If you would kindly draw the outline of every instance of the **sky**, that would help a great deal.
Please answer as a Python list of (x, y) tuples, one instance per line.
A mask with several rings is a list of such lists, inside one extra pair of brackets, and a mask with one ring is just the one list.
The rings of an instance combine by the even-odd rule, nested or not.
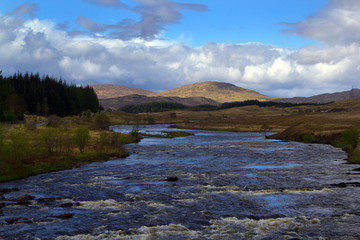
[(350, 90), (352, 87), (359, 88), (360, 64), (360, 0), (174, 0), (0, 0), (0, 69), (5, 76), (20, 72), (36, 72), (63, 79), (67, 82), (81, 85), (96, 84), (116, 84), (140, 88), (158, 92), (189, 84), (207, 81), (225, 82), (275, 97), (311, 96), (324, 93)]

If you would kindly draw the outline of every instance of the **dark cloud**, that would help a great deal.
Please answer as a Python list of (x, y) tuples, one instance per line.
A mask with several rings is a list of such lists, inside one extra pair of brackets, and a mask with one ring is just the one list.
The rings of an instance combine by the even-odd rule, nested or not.
[(78, 24), (85, 29), (91, 32), (96, 32), (94, 33), (103, 32), (107, 29), (105, 27), (98, 23), (96, 23), (92, 20), (90, 18), (82, 17), (84, 16), (79, 16), (76, 21), (77, 21)]
[(23, 4), (17, 8), (13, 10), (11, 14), (13, 15), (20, 16), (25, 16), (27, 15), (31, 17), (35, 17), (38, 9), (38, 5), (36, 4), (32, 4), (26, 3), (24, 4)]
[[(125, 19), (113, 25), (96, 23), (92, 19), (81, 16), (77, 18), (77, 23), (82, 27), (91, 33), (100, 33), (108, 31), (108, 36), (123, 39), (128, 39), (140, 37), (146, 39), (151, 39), (156, 37), (163, 31), (167, 25), (175, 24), (179, 22), (182, 17), (181, 11), (185, 10), (196, 11), (207, 11), (207, 6), (198, 4), (177, 3), (171, 0), (133, 0), (140, 4), (132, 8), (127, 9), (141, 15), (141, 21), (136, 21), (129, 19)], [(100, 5), (115, 6), (115, 1), (85, 0), (89, 2)]]
[(83, 0), (83, 1), (88, 3), (105, 7), (116, 8), (127, 8), (127, 5), (118, 0)]
[(207, 6), (198, 4), (194, 4), (178, 3), (171, 0), (134, 0), (142, 4), (135, 7), (133, 10), (141, 15), (141, 20), (138, 24), (140, 27), (140, 36), (144, 38), (149, 38), (153, 37), (158, 34), (163, 30), (166, 25), (179, 23), (180, 19), (183, 17), (181, 13), (182, 10), (201, 11), (207, 11)]

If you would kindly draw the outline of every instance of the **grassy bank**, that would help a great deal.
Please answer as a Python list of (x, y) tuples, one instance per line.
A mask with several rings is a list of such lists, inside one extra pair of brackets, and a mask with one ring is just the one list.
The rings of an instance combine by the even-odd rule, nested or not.
[[(123, 134), (111, 132), (106, 130), (109, 125), (134, 124), (175, 123), (186, 123), (177, 126), (181, 128), (224, 131), (240, 131), (279, 132), (271, 137), (284, 140), (328, 144), (344, 149), (349, 154), (348, 163), (360, 163), (359, 131), (360, 127), (360, 99), (351, 99), (320, 106), (302, 106), (281, 108), (272, 107), (247, 106), (215, 111), (173, 111), (169, 112), (132, 114), (116, 111), (103, 114), (95, 114), (88, 113), (80, 117), (59, 118), (52, 116), (45, 118), (33, 116), (28, 116), (26, 122), (18, 124), (0, 126), (0, 181), (6, 181), (23, 178), (36, 174), (67, 169), (83, 164), (128, 156), (122, 146), (128, 143), (139, 141), (140, 135), (136, 130), (130, 134)], [(176, 132), (167, 132), (164, 137), (177, 137), (186, 136), (188, 133)]]
[(135, 131), (131, 134), (122, 134), (113, 132), (103, 129), (105, 125), (100, 125), (96, 122), (96, 118), (82, 117), (77, 117), (57, 119), (55, 123), (46, 119), (37, 119), (37, 117), (28, 117), (27, 122), (19, 124), (4, 124), (0, 126), (0, 182), (25, 178), (33, 175), (67, 169), (89, 163), (108, 160), (112, 158), (123, 158), (129, 155), (122, 146), (129, 143), (140, 141), (140, 137)]
[(359, 142), (360, 132), (358, 128), (354, 127), (350, 127), (346, 129), (342, 130), (332, 131), (319, 131), (315, 128), (310, 125), (304, 124), (302, 123), (297, 125), (290, 127), (284, 131), (270, 136), (267, 138), (276, 139), (291, 141), (295, 141), (307, 143), (314, 143), (329, 144), (335, 147), (343, 149), (348, 155), (347, 163), (360, 164), (360, 149)]
[[(360, 127), (360, 99), (351, 99), (320, 106), (302, 106), (281, 108), (269, 107), (248, 106), (212, 112), (199, 112), (184, 114), (184, 112), (178, 113), (177, 116), (189, 119), (193, 119), (198, 121), (189, 121), (185, 124), (178, 125), (179, 128), (204, 130), (223, 131), (232, 131), (245, 132), (249, 131), (262, 132), (278, 132), (278, 134), (273, 135), (272, 138), (309, 143), (316, 143), (329, 144), (344, 149), (348, 154), (348, 163), (360, 163), (359, 131)], [(156, 119), (157, 114), (151, 115)]]

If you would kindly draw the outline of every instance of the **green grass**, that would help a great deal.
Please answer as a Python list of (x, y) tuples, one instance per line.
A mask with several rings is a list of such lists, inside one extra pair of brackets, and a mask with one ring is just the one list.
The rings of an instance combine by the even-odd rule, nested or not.
[(96, 162), (100, 162), (109, 160), (111, 158), (124, 158), (128, 156), (128, 153), (124, 150), (120, 150), (122, 151), (107, 153), (101, 153), (85, 151), (84, 153), (80, 153), (68, 155), (49, 155), (46, 161), (35, 161), (32, 163), (10, 164), (5, 164), (0, 171), (0, 182), (8, 181), (26, 178), (32, 176), (39, 174), (57, 171), (69, 169), (85, 164)]
[[(21, 124), (15, 125), (6, 125), (7, 128), (0, 126), (0, 182), (20, 179), (39, 174), (44, 173), (68, 169), (84, 164), (108, 160), (112, 158), (123, 158), (128, 156), (128, 153), (124, 150), (123, 145), (130, 143), (137, 142), (142, 138), (128, 134), (122, 134), (104, 130), (92, 130), (89, 126), (91, 122), (87, 124), (77, 124), (71, 123), (65, 126), (49, 127), (44, 126), (30, 130), (25, 128)], [(79, 129), (86, 131), (86, 141), (82, 142), (80, 148), (78, 143), (73, 139)]]

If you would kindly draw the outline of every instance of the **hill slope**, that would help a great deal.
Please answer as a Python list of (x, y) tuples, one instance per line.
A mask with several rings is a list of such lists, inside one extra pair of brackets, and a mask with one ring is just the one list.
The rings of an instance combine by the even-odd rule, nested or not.
[(128, 87), (120, 85), (104, 84), (96, 84), (98, 85), (94, 85), (90, 86), (94, 89), (98, 97), (98, 99), (102, 99), (115, 98), (130, 95), (136, 94), (137, 95), (142, 95), (147, 96), (155, 93), (142, 89), (132, 87)]
[(353, 89), (349, 91), (348, 91), (332, 93), (327, 93), (313, 96), (309, 97), (300, 97), (288, 98), (276, 99), (275, 101), (281, 102), (300, 103), (321, 103), (319, 104), (333, 102), (342, 100), (356, 98), (360, 98), (360, 89)]
[(155, 96), (149, 97), (141, 95), (129, 95), (127, 96), (120, 97), (114, 98), (100, 99), (99, 101), (101, 105), (102, 106), (106, 109), (113, 109), (115, 110), (127, 105), (137, 105), (154, 102), (166, 102), (179, 103), (183, 104), (187, 106), (210, 105), (219, 105), (219, 103), (210, 99), (205, 98), (201, 97), (183, 98), (177, 97), (163, 97), (159, 96), (159, 97)]
[(183, 86), (173, 89), (161, 92), (161, 93), (152, 95), (161, 96), (168, 96), (166, 97), (175, 96), (184, 98), (191, 97), (203, 97), (208, 98), (221, 103), (228, 102), (241, 101), (250, 100), (269, 101), (275, 99), (275, 98), (263, 95), (255, 91), (250, 90), (239, 87), (232, 84), (220, 82), (215, 82), (209, 81), (207, 82), (197, 83)]

